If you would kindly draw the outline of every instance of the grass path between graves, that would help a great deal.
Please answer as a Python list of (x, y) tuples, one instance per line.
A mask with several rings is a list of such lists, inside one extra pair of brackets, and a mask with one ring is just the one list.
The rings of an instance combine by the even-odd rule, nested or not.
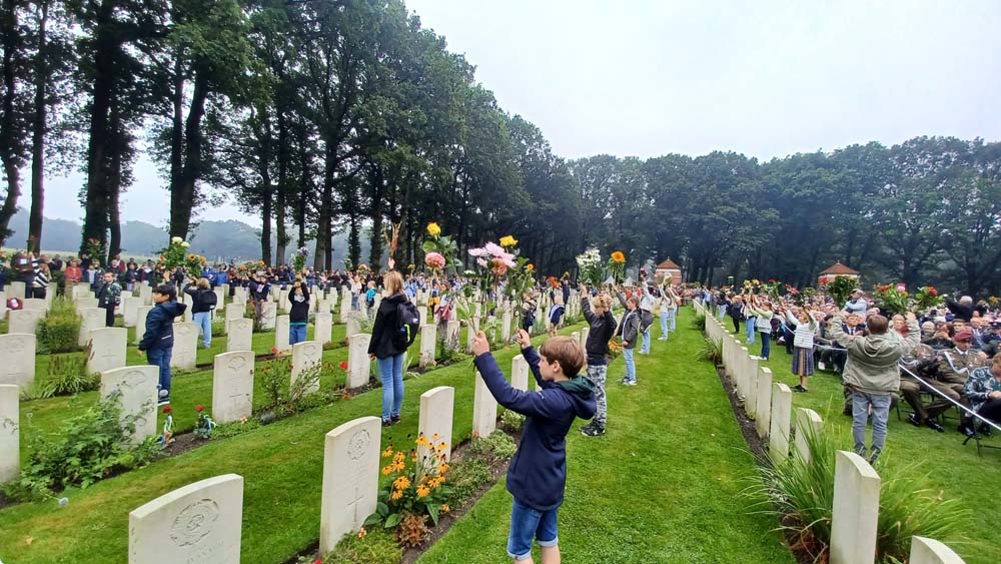
[[(0, 561), (10, 564), (31, 563), (103, 563), (127, 561), (128, 512), (161, 495), (198, 480), (227, 473), (241, 474), (245, 479), (241, 561), (254, 564), (283, 562), (319, 537), (324, 434), (343, 423), (362, 416), (379, 415), (381, 408), (381, 390), (377, 389), (322, 408), (314, 409), (228, 439), (212, 441), (199, 448), (101, 482), (84, 490), (70, 489), (62, 494), (70, 500), (67, 506), (59, 507), (55, 500), (17, 505), (0, 510)], [(453, 442), (458, 443), (471, 435), (474, 371), (470, 360), (432, 371), (407, 382), (401, 424), (383, 430), (382, 443), (407, 444), (416, 433), (420, 394), (436, 386), (455, 386)], [(495, 352), (498, 362), (509, 371), (511, 359), (518, 351), (512, 346)], [(199, 400), (209, 406), (211, 399), (211, 378), (207, 376), (208, 386)], [(414, 356), (420, 350), (411, 347)], [(564, 329), (566, 335), (575, 328)]]
[[(770, 532), (779, 524), (767, 516), (749, 513), (746, 500), (739, 494), (747, 485), (743, 478), (756, 471), (715, 370), (708, 362), (694, 360), (702, 337), (688, 326), (690, 314), (686, 309), (678, 321), (678, 331), (666, 342), (653, 340), (651, 356), (636, 355), (639, 385), (625, 388), (616, 382), (625, 373), (621, 358), (610, 365), (608, 391), (608, 433), (602, 438), (585, 438), (574, 428), (568, 437), (568, 480), (565, 501), (559, 512), (559, 537), (563, 559), (567, 562), (633, 563), (642, 562), (673, 563), (778, 563), (794, 561), (777, 533)], [(418, 561), (422, 563), (486, 564), (504, 561), (512, 498), (500, 481)], [(652, 331), (659, 335), (659, 324)]]
[[(956, 430), (959, 422), (954, 411), (949, 411), (945, 434), (926, 428), (917, 428), (906, 421), (910, 408), (901, 398), (899, 419), (895, 410), (891, 410), (885, 451), (880, 455), (880, 463), (890, 466), (910, 466), (913, 473), (927, 476), (928, 485), (944, 499), (957, 499), (976, 516), (964, 528), (970, 542), (966, 544), (950, 543), (951, 547), (969, 564), (995, 564), (1001, 561), (1001, 506), (994, 501), (1001, 481), (1001, 451), (985, 449), (982, 458), (978, 457), (974, 442), (962, 446), (963, 438)], [(844, 449), (851, 450), (851, 418), (842, 414), (843, 396), (841, 379), (836, 373), (819, 371), (808, 381), (809, 393), (793, 393), (793, 408), (806, 407), (815, 410), (834, 431)], [(773, 371), (773, 382), (782, 382), (792, 387), (800, 382), (791, 371), (791, 357), (783, 346), (772, 342), (770, 360), (763, 364)], [(760, 338), (749, 348), (749, 354), (760, 355)], [(732, 323), (727, 316), (724, 327), (732, 333)], [(995, 437), (990, 443), (1001, 446), (1001, 440)], [(686, 321), (685, 330), (695, 333)], [(744, 342), (743, 323), (740, 342)]]

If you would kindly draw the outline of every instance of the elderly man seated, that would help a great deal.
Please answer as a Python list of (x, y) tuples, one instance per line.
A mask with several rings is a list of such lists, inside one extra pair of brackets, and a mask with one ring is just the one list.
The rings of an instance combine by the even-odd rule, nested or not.
[[(964, 390), (964, 395), (969, 402), (971, 409), (982, 417), (996, 424), (1001, 426), (1001, 356), (995, 356), (991, 364), (974, 369), (967, 380)], [(977, 430), (982, 434), (991, 435), (991, 429), (987, 424), (981, 423)], [(963, 422), (969, 427), (974, 427), (973, 422), (971, 417)]]

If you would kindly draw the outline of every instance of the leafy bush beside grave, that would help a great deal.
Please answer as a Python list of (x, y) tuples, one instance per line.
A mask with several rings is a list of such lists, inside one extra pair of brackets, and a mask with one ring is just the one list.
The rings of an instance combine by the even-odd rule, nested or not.
[(691, 320), (691, 327), (701, 332), (705, 332), (706, 322), (706, 315), (703, 313), (696, 313)]
[(58, 297), (53, 299), (52, 307), (46, 316), (39, 321), (36, 332), (37, 338), (37, 354), (50, 354), (77, 351), (81, 349), (78, 344), (82, 321), (78, 315), (71, 300), (64, 297)]
[[(261, 423), (268, 424), (277, 419), (298, 413), (310, 408), (331, 402), (330, 392), (308, 393), (319, 382), (321, 375), (343, 369), (326, 362), (321, 362), (301, 373), (295, 382), (291, 382), (291, 361), (289, 357), (281, 357), (272, 361), (264, 363), (255, 370), (255, 378), (260, 379), (267, 401), (261, 409)], [(332, 392), (338, 393), (342, 386), (337, 386)]]
[[(760, 468), (760, 474), (752, 478), (752, 486), (745, 492), (754, 502), (754, 510), (774, 514), (782, 524), (780, 528), (788, 535), (792, 549), (803, 552), (816, 561), (828, 561), (834, 491), (836, 450), (849, 450), (835, 440), (827, 430), (817, 433), (809, 432), (806, 438), (813, 459), (807, 464), (797, 455), (775, 466)], [(971, 515), (969, 510), (960, 506), (957, 500), (943, 500), (939, 491), (932, 491), (925, 486), (925, 477), (916, 473), (917, 462), (904, 466), (884, 464), (888, 455), (884, 453), (874, 466), (881, 478), (877, 544), (877, 562), (904, 562), (908, 560), (912, 536), (917, 535), (935, 539), (951, 545), (967, 542), (962, 532), (968, 527)]]
[(86, 361), (84, 357), (79, 355), (54, 355), (49, 358), (48, 368), (25, 395), (26, 399), (48, 398), (61, 395), (73, 395), (87, 391), (95, 390), (99, 387), (100, 381), (99, 375), (87, 373)]
[(702, 346), (695, 357), (699, 360), (707, 360), (712, 362), (718, 366), (722, 364), (722, 352), (723, 348), (721, 339), (713, 339), (708, 337), (704, 337)]
[(85, 487), (117, 471), (143, 466), (162, 454), (162, 449), (156, 442), (156, 437), (151, 437), (133, 449), (129, 443), (129, 437), (134, 430), (138, 415), (121, 418), (122, 410), (118, 396), (112, 396), (84, 410), (67, 421), (57, 433), (34, 435), (30, 458), (22, 471), (20, 486), (23, 490), (45, 495), (73, 486)]

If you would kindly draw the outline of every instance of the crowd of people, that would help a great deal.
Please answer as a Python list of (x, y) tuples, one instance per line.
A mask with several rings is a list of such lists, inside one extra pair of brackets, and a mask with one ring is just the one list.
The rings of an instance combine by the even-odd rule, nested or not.
[[(791, 370), (800, 380), (794, 391), (805, 393), (815, 369), (828, 369), (842, 376), (845, 392), (845, 414), (852, 415), (856, 449), (875, 459), (883, 447), (889, 409), (901, 398), (912, 408), (907, 420), (913, 425), (945, 432), (940, 416), (955, 408), (960, 412), (958, 431), (966, 436), (989, 435), (993, 431), (988, 421), (1001, 426), (1001, 322), (1001, 313), (983, 301), (976, 302), (971, 296), (943, 296), (942, 304), (906, 313), (896, 312), (856, 288), (845, 302), (836, 304), (831, 296), (820, 294), (806, 298), (793, 291), (783, 295), (769, 295), (759, 287), (699, 289), (699, 298), (721, 321), (728, 317), (738, 335), (744, 322), (747, 345), (761, 341), (759, 358), (768, 360), (772, 341), (792, 354)], [(861, 436), (871, 412), (874, 434), (871, 447), (867, 450)]]

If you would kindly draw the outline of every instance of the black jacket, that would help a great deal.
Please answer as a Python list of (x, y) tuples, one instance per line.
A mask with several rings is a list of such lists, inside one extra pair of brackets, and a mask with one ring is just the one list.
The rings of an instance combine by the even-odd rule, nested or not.
[(174, 301), (166, 301), (155, 305), (148, 313), (144, 335), (138, 346), (140, 351), (157, 350), (172, 348), (173, 344), (173, 322), (175, 317), (183, 314), (188, 305)]
[(405, 293), (399, 292), (383, 299), (380, 304), (373, 327), (368, 353), (373, 354), (378, 358), (386, 358), (404, 353), (406, 348), (401, 349), (394, 343), (393, 334), (401, 325), (399, 318), (398, 306), (409, 300)]
[(215, 298), (214, 292), (210, 289), (200, 289), (190, 284), (183, 291), (192, 297), (192, 313), (200, 313), (212, 311), (217, 305), (211, 301)]
[(611, 312), (606, 310), (600, 317), (591, 310), (588, 297), (584, 296), (581, 301), (583, 313), (590, 327), (585, 347), (588, 365), (598, 366), (607, 364), (608, 343), (615, 336), (616, 326), (616, 321)]
[(289, 315), (290, 317), (290, 323), (306, 323), (308, 319), (310, 301), (308, 289), (302, 285), (302, 301), (296, 301), (295, 287), (291, 289), (288, 296), (291, 306)]

